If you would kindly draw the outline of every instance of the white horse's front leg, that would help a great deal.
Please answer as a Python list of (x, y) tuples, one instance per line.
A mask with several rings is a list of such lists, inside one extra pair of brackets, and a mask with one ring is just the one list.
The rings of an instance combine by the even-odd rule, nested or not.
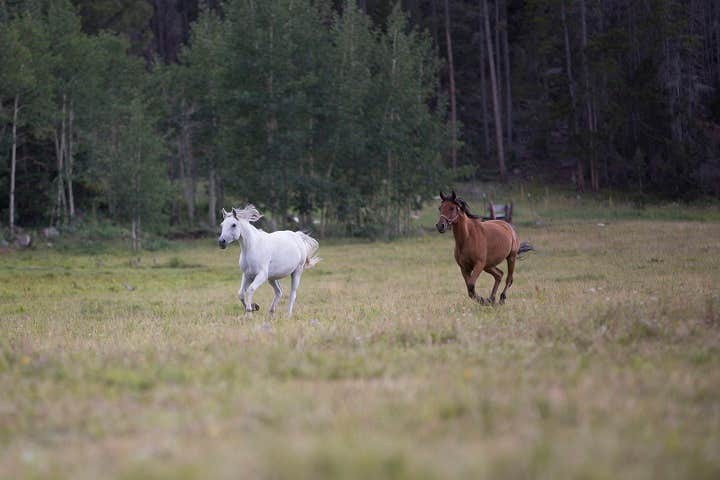
[(271, 283), (275, 293), (273, 300), (270, 307), (270, 313), (274, 313), (276, 309), (277, 305), (279, 301), (282, 296), (282, 291), (279, 280), (273, 280)]
[(247, 288), (245, 294), (246, 299), (245, 310), (249, 312), (259, 310), (259, 305), (253, 303), (252, 298), (255, 291), (260, 286), (267, 280), (268, 276), (268, 272), (259, 272), (254, 278), (250, 284)]
[(289, 308), (288, 315), (291, 316), (292, 314), (297, 292), (299, 286), (302, 273), (302, 268), (298, 268), (298, 269), (294, 271), (291, 275), (291, 290), (289, 298)]
[(238, 297), (244, 308), (246, 307), (245, 300), (245, 293), (247, 289), (250, 282), (247, 275), (243, 273), (241, 281), (241, 285), (239, 290), (238, 291)]

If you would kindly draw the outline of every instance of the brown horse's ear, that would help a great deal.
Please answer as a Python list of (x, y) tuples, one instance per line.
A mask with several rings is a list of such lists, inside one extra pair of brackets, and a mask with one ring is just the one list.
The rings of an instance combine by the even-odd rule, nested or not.
[(440, 193), (440, 197), (442, 201), (445, 201), (446, 200), (446, 196), (444, 195), (442, 191), (438, 192)]
[(453, 189), (451, 192), (451, 200), (456, 200), (457, 196), (455, 191)]

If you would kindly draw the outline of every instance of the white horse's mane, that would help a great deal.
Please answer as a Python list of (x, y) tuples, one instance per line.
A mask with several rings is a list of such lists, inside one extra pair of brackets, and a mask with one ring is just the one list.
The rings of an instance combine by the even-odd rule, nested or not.
[(231, 212), (226, 212), (223, 208), (223, 213), (224, 217), (232, 215), (239, 219), (247, 220), (249, 222), (254, 222), (259, 220), (263, 216), (257, 209), (253, 204), (247, 204), (243, 209), (232, 207)]

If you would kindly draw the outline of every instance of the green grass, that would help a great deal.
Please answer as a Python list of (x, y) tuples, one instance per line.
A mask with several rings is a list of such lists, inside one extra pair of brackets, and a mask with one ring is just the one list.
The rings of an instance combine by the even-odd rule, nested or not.
[[(535, 228), (523, 211), (519, 235), (535, 244), (539, 251), (519, 263), (506, 306), (485, 308), (471, 302), (452, 256), (452, 236), (436, 234), (390, 243), (329, 243), (321, 245), (322, 262), (303, 277), (294, 318), (279, 315), (267, 316), (272, 290), (266, 285), (254, 297), (263, 309), (247, 317), (238, 306), (237, 246), (221, 252), (211, 240), (174, 245), (172, 250), (133, 255), (112, 248), (93, 255), (68, 251), (38, 250), (0, 255), (0, 478), (502, 478), (633, 478), (716, 478), (720, 477), (720, 228), (719, 223), (612, 220), (601, 228), (594, 217), (578, 222), (556, 216)], [(482, 275), (477, 289), (487, 296), (491, 277)]]
[[(482, 216), (487, 215), (489, 200), (499, 204), (515, 202), (514, 223), (520, 226), (555, 225), (580, 221), (611, 222), (625, 220), (720, 222), (720, 204), (717, 199), (712, 199), (690, 203), (651, 201), (642, 197), (621, 192), (606, 191), (599, 193), (591, 193), (579, 194), (570, 188), (552, 187), (531, 183), (516, 183), (504, 185), (492, 183), (475, 182), (457, 185), (456, 190), (458, 194), (469, 202), (473, 212)], [(422, 210), (418, 223), (422, 225), (431, 225), (437, 221), (437, 202)]]

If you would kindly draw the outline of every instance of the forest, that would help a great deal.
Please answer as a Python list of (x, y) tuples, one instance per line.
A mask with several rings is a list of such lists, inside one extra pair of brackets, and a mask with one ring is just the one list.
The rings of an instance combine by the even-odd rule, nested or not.
[(70, 227), (106, 221), (129, 228), (136, 249), (145, 233), (215, 231), (220, 207), (252, 200), (281, 227), (290, 218), (324, 236), (335, 235), (391, 238), (409, 233), (411, 213), (442, 187), (458, 181), (537, 182), (569, 186), (586, 195), (606, 190), (622, 190), (644, 201), (697, 200), (720, 197), (720, 4), (712, 0), (405, 0), (401, 1), (259, 0), (196, 1), (184, 0), (0, 0), (0, 224), (7, 239), (19, 228)]

